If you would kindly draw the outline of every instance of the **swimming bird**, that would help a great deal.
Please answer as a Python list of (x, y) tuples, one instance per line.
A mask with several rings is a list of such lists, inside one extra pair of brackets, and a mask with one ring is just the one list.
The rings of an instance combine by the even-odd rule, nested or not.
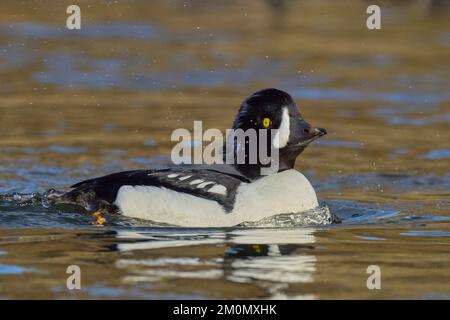
[[(71, 186), (72, 190), (51, 199), (53, 203), (76, 204), (91, 212), (97, 220), (96, 225), (103, 225), (105, 221), (104, 213), (117, 213), (127, 216), (172, 225), (190, 227), (223, 227), (234, 226), (243, 222), (254, 222), (277, 214), (296, 213), (315, 208), (318, 204), (317, 196), (311, 184), (303, 174), (294, 169), (296, 159), (311, 142), (326, 134), (326, 129), (314, 128), (303, 119), (295, 102), (289, 94), (281, 90), (271, 88), (257, 91), (242, 102), (233, 124), (233, 130), (241, 129), (245, 131), (249, 129), (275, 129), (276, 135), (269, 138), (278, 152), (278, 170), (268, 175), (262, 173), (261, 169), (267, 167), (267, 163), (258, 158), (256, 162), (251, 162), (248, 152), (251, 148), (243, 148), (245, 154), (244, 161), (227, 164), (205, 165), (178, 165), (161, 169), (135, 170), (115, 173), (83, 181)], [(232, 147), (238, 154), (237, 147), (231, 138)]]

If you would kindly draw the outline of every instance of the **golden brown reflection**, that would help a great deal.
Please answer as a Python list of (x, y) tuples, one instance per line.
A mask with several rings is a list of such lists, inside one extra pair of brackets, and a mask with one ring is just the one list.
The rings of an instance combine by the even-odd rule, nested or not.
[[(90, 229), (86, 222), (63, 221), (53, 227), (24, 229), (33, 218), (27, 210), (0, 206), (0, 298), (172, 298), (176, 297), (247, 298), (448, 298), (449, 256), (449, 133), (450, 99), (449, 92), (450, 23), (448, 7), (423, 6), (412, 0), (406, 5), (389, 2), (383, 4), (383, 23), (381, 31), (368, 31), (365, 25), (366, 1), (285, 1), (283, 6), (273, 6), (274, 1), (196, 1), (186, 6), (184, 1), (128, 1), (108, 4), (81, 0), (82, 31), (75, 35), (64, 31), (65, 10), (70, 1), (55, 1), (50, 5), (41, 1), (9, 1), (0, 5), (0, 194), (15, 192), (40, 192), (50, 187), (63, 188), (78, 180), (118, 170), (148, 167), (168, 161), (172, 144), (169, 137), (174, 128), (192, 128), (194, 120), (204, 120), (203, 127), (229, 128), (241, 101), (255, 90), (272, 86), (287, 90), (295, 97), (305, 118), (314, 125), (327, 128), (329, 136), (307, 148), (298, 161), (296, 167), (307, 175), (316, 187), (320, 199), (345, 217), (343, 225), (322, 229), (277, 230), (271, 241), (264, 229), (245, 233), (197, 231), (200, 238), (179, 239), (167, 230), (167, 246), (161, 248), (163, 239), (140, 238), (139, 232), (123, 237), (130, 229), (118, 228), (121, 232)], [(84, 291), (72, 292), (65, 290), (66, 268), (70, 263), (82, 266)], [(382, 271), (382, 291), (369, 291), (365, 286), (367, 265), (378, 264)], [(367, 208), (396, 213), (356, 219)], [(263, 237), (244, 242), (254, 232)], [(60, 226), (84, 230), (60, 230)], [(48, 215), (34, 218), (51, 221)]]
[[(325, 230), (301, 229), (263, 229), (224, 231), (149, 230), (137, 232), (68, 231), (30, 230), (1, 231), (1, 246), (7, 253), (0, 258), (0, 265), (6, 270), (5, 266), (21, 266), (22, 272), (1, 275), (0, 296), (12, 298), (145, 298), (155, 299), (175, 297), (194, 298), (273, 298), (277, 299), (394, 298), (448, 298), (448, 286), (443, 280), (449, 276), (448, 263), (448, 234), (437, 242), (432, 230), (448, 229), (448, 223), (435, 223), (425, 227), (416, 224), (412, 227), (418, 235), (413, 236), (410, 226), (377, 228), (372, 227), (330, 228)], [(67, 265), (78, 264), (82, 271), (82, 290), (68, 291), (65, 286)], [(367, 276), (366, 270), (369, 265), (379, 265), (382, 273), (382, 290), (368, 290), (366, 286)]]

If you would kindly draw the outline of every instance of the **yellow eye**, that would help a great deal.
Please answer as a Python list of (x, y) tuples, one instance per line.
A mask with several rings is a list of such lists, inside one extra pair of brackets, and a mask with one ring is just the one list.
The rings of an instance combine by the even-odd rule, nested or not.
[(271, 120), (270, 119), (266, 117), (266, 118), (263, 119), (262, 123), (264, 127), (264, 128), (268, 128), (271, 124)]

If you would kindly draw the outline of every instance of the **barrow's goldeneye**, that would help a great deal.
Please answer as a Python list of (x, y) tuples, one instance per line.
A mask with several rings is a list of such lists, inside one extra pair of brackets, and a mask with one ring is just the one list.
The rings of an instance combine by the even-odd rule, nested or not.
[(158, 170), (136, 170), (116, 173), (80, 182), (72, 186), (72, 190), (51, 199), (53, 203), (63, 203), (80, 205), (97, 217), (97, 225), (103, 225), (105, 219), (101, 213), (118, 213), (128, 216), (172, 225), (192, 227), (220, 227), (233, 226), (243, 222), (257, 221), (266, 217), (286, 213), (296, 213), (318, 207), (318, 202), (314, 189), (304, 175), (294, 169), (295, 160), (310, 142), (326, 134), (326, 129), (313, 128), (302, 118), (295, 103), (289, 94), (277, 89), (264, 89), (253, 94), (242, 103), (233, 124), (233, 129), (278, 129), (276, 138), (273, 142), (279, 153), (279, 167), (276, 173), (268, 175), (261, 175), (261, 169), (264, 165), (258, 161), (254, 163), (203, 165), (180, 165)]

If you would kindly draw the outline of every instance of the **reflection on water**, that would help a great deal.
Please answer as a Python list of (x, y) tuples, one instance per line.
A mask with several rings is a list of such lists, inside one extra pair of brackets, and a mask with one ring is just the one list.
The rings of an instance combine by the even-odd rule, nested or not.
[(13, 265), (0, 265), (0, 275), (16, 274), (20, 274), (28, 271), (25, 269), (21, 267)]
[(448, 158), (450, 158), (450, 149), (438, 149), (436, 150), (432, 150), (430, 151), (426, 154), (423, 157), (430, 160)]
[(401, 233), (401, 235), (408, 236), (426, 236), (443, 237), (450, 236), (450, 232), (436, 231), (409, 231), (407, 232)]
[[(0, 279), (21, 273), (21, 281), (31, 281), (31, 292), (24, 292), (19, 280), (16, 286), (0, 286), (0, 295), (12, 297), (117, 298), (231, 298), (306, 299), (347, 297), (360, 298), (422, 298), (423, 289), (438, 295), (447, 293), (448, 286), (441, 279), (448, 277), (447, 258), (444, 253), (449, 244), (447, 233), (435, 229), (449, 227), (445, 224), (434, 224), (421, 231), (423, 224), (415, 224), (412, 231), (396, 226), (388, 226), (383, 229), (361, 225), (351, 228), (338, 226), (325, 229), (307, 228), (283, 229), (235, 229), (131, 228), (122, 227), (107, 231), (97, 229), (73, 231), (37, 231), (30, 230), (0, 231), (0, 245), (10, 250), (2, 256), (2, 261), (20, 261), (22, 265), (0, 264)], [(80, 265), (83, 274), (82, 291), (69, 291), (64, 288), (66, 276), (65, 269), (72, 263)], [(382, 269), (384, 290), (373, 292), (366, 289), (366, 267), (377, 263)], [(33, 288), (43, 285), (43, 290), (34, 293)], [(416, 238), (421, 240), (420, 246), (413, 246)], [(401, 286), (408, 280), (413, 286)], [(431, 272), (427, 267), (428, 263), (434, 266)], [(407, 254), (399, 256), (399, 251)], [(443, 253), (436, 256), (433, 252)]]
[(157, 27), (147, 24), (137, 24), (121, 23), (96, 25), (92, 24), (86, 25), (80, 30), (75, 31), (60, 27), (55, 28), (54, 26), (29, 23), (17, 23), (0, 27), (0, 32), (8, 36), (19, 37), (30, 40), (63, 39), (72, 38), (70, 39), (85, 38), (93, 39), (98, 38), (102, 39), (107, 38), (120, 38), (140, 40), (149, 40), (149, 39), (161, 37), (162, 33)]
[[(119, 269), (126, 269), (131, 275), (126, 277), (123, 281), (134, 283), (148, 283), (162, 281), (179, 277), (189, 279), (216, 279), (239, 283), (255, 283), (268, 292), (270, 298), (283, 298), (287, 296), (279, 291), (291, 283), (301, 283), (312, 282), (316, 258), (306, 253), (296, 253), (296, 249), (313, 248), (309, 245), (315, 242), (312, 229), (282, 230), (265, 230), (236, 230), (228, 232), (218, 231), (191, 234), (185, 233), (175, 234), (164, 232), (164, 240), (160, 240), (151, 233), (136, 237), (135, 233), (118, 231), (118, 237), (123, 238), (142, 239), (142, 242), (130, 244), (122, 244), (117, 247), (120, 251), (157, 249), (166, 247), (171, 248), (181, 246), (219, 245), (228, 247), (223, 257), (217, 258), (170, 257), (145, 259), (141, 260), (122, 258), (115, 263)], [(311, 297), (300, 295), (301, 298)]]
[[(0, 19), (0, 298), (307, 298), (448, 298), (450, 210), (449, 135), (450, 96), (449, 91), (450, 24), (449, 7), (444, 1), (383, 2), (382, 31), (366, 30), (366, 2), (357, 0), (345, 2), (301, 1), (206, 1), (187, 3), (183, 1), (133, 1), (104, 3), (78, 0), (83, 13), (82, 30), (68, 32), (63, 24), (66, 6), (62, 1), (51, 6), (27, 5), (13, 1), (2, 3)], [(296, 164), (314, 185), (322, 205), (318, 210), (300, 215), (284, 215), (231, 229), (183, 229), (117, 216), (109, 216), (106, 228), (94, 228), (92, 218), (77, 207), (49, 207), (45, 200), (45, 189), (61, 190), (80, 180), (110, 172), (162, 165), (170, 160), (170, 134), (174, 128), (191, 128), (194, 120), (204, 120), (204, 127), (229, 128), (241, 101), (253, 91), (266, 87), (279, 87), (293, 94), (304, 116), (313, 124), (327, 128), (328, 137), (308, 147)], [(81, 265), (83, 290), (75, 293), (65, 288), (67, 265)], [(366, 288), (367, 266), (375, 264), (382, 269), (382, 291), (371, 291)]]

